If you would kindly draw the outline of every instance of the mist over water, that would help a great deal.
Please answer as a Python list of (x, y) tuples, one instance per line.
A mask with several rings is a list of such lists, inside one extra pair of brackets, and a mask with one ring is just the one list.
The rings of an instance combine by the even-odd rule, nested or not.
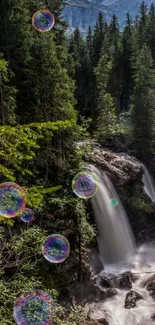
[[(96, 195), (91, 200), (95, 216), (98, 233), (98, 243), (100, 258), (104, 266), (104, 268), (100, 275), (103, 275), (109, 278), (117, 277), (113, 280), (113, 286), (117, 291), (117, 295), (100, 302), (96, 302), (89, 304), (89, 307), (92, 312), (90, 317), (97, 319), (106, 318), (110, 325), (155, 325), (155, 320), (151, 319), (155, 314), (155, 302), (146, 289), (146, 282), (151, 276), (155, 274), (155, 247), (152, 243), (147, 243), (136, 248), (134, 238), (124, 209), (114, 187), (106, 173), (102, 173), (93, 166), (93, 172), (97, 173), (99, 180), (99, 190)], [(126, 294), (131, 290), (127, 289), (120, 289), (117, 285), (118, 276), (126, 270), (128, 270), (137, 275), (137, 280), (132, 285), (132, 290), (134, 290), (144, 298), (136, 302), (136, 307), (129, 309), (124, 309), (124, 305)], [(143, 178), (145, 192), (151, 197), (152, 201), (155, 202), (155, 189), (152, 178), (145, 167), (145, 175)], [(109, 204), (109, 200), (113, 197), (118, 200), (118, 207), (111, 207)]]
[[(95, 302), (90, 304), (89, 307), (92, 311), (91, 317), (95, 319), (100, 319), (105, 317), (109, 324), (110, 325), (155, 325), (155, 321), (151, 319), (155, 314), (155, 302), (152, 298), (149, 293), (146, 289), (146, 283), (149, 278), (155, 273), (155, 247), (150, 244), (145, 244), (138, 248), (132, 262), (128, 265), (128, 269), (137, 276), (137, 280), (132, 285), (132, 290), (134, 290), (144, 298), (142, 300), (136, 301), (136, 307), (129, 309), (125, 309), (124, 306), (126, 294), (131, 290), (127, 289), (119, 289), (117, 286), (118, 276), (113, 281), (113, 285), (117, 291), (117, 295), (107, 299), (103, 302), (95, 303)], [(106, 271), (102, 271), (102, 275), (112, 278), (111, 269), (107, 267)], [(118, 275), (124, 272), (124, 268), (122, 267), (115, 275)]]

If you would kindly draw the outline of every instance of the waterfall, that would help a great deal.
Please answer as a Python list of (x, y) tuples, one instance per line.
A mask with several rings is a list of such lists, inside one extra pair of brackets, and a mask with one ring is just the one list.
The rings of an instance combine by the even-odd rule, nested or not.
[(144, 171), (143, 178), (142, 176), (142, 181), (144, 185), (144, 190), (146, 193), (151, 199), (154, 204), (155, 202), (155, 184), (153, 178), (150, 174), (147, 168), (143, 165)]
[[(152, 244), (144, 244), (135, 250), (135, 245), (133, 236), (125, 211), (113, 185), (105, 172), (101, 172), (93, 166), (91, 166), (92, 171), (98, 175), (99, 179), (99, 189), (96, 195), (91, 200), (92, 205), (94, 212), (98, 233), (98, 244), (100, 256), (105, 269), (99, 274), (113, 279), (113, 272), (116, 276), (124, 272), (124, 265), (121, 263), (122, 261), (133, 274), (137, 274), (131, 290), (134, 290), (142, 296), (141, 300), (136, 301), (136, 307), (129, 309), (125, 309), (124, 306), (126, 296), (130, 289), (123, 289), (114, 284), (117, 291), (117, 295), (102, 301), (89, 303), (87, 307), (91, 314), (91, 319), (97, 319), (106, 318), (109, 325), (151, 325), (155, 324), (155, 302), (154, 300), (146, 289), (146, 282), (155, 272), (155, 246)], [(145, 173), (143, 177), (144, 189), (154, 202), (155, 198), (153, 180), (145, 167)], [(118, 205), (114, 207), (110, 206), (109, 201), (112, 197), (118, 200)]]
[[(93, 210), (95, 216), (98, 234), (98, 239), (97, 237), (100, 258), (104, 266), (109, 265), (117, 264), (128, 261), (135, 253), (135, 244), (133, 235), (128, 220), (126, 213), (119, 198), (113, 185), (109, 178), (105, 172), (101, 172), (95, 167), (91, 165), (91, 170), (98, 175), (99, 181), (99, 188), (97, 193), (91, 200)], [(108, 202), (113, 198), (117, 199), (118, 203), (117, 207), (112, 207)]]

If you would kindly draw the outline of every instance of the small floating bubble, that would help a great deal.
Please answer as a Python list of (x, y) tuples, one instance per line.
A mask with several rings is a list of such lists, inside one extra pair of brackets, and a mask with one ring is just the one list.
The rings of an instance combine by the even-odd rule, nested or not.
[(26, 223), (27, 223), (31, 222), (35, 220), (35, 216), (33, 211), (31, 209), (27, 208), (25, 208), (25, 209), (20, 217), (21, 217), (21, 220)]
[(112, 198), (109, 202), (110, 206), (112, 207), (116, 207), (118, 204), (118, 200), (116, 198)]

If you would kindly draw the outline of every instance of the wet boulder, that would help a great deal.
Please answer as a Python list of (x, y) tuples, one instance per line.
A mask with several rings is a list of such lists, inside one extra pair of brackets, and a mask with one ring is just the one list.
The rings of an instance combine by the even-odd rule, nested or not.
[(149, 291), (154, 291), (155, 289), (155, 274), (146, 282), (145, 286), (146, 284), (146, 290)]
[(108, 279), (108, 278), (104, 276), (100, 276), (99, 278), (98, 276), (97, 283), (98, 285), (103, 288), (112, 288), (112, 285), (110, 279)]
[(120, 275), (121, 276), (116, 277), (113, 281), (113, 287), (119, 287), (121, 289), (131, 289), (132, 287), (132, 283), (133, 283), (139, 278), (133, 274), (129, 271), (130, 272), (125, 272)]
[(105, 149), (101, 148), (97, 148), (86, 154), (85, 154), (84, 160), (99, 167), (103, 170), (108, 172), (112, 177), (118, 184), (121, 183), (125, 184), (129, 181), (137, 181), (138, 177), (143, 174), (143, 168), (141, 163), (134, 157), (127, 155), (129, 154), (118, 153), (110, 152), (112, 151)]
[(101, 300), (104, 300), (108, 298), (112, 298), (111, 297), (116, 295), (117, 294), (117, 290), (112, 288), (110, 288), (108, 289), (103, 291), (103, 290), (99, 292), (98, 291), (98, 296), (95, 301), (97, 302)]
[(104, 300), (106, 297), (106, 291), (101, 289), (96, 283), (96, 279), (93, 280), (90, 280), (90, 281), (86, 283), (82, 283), (78, 284), (72, 288), (72, 296), (73, 294), (75, 298), (77, 302), (77, 303), (81, 303), (81, 300), (83, 304), (87, 303), (91, 303), (91, 302)]
[(83, 304), (95, 302), (99, 302), (113, 296), (117, 294), (117, 290), (113, 289), (115, 288), (110, 288), (104, 289), (100, 286), (99, 286), (96, 278), (95, 278), (84, 284), (79, 284), (81, 285), (74, 286), (74, 290), (72, 290), (72, 294), (75, 298), (78, 303), (82, 301), (83, 303)]
[(149, 290), (150, 295), (153, 299), (155, 302), (155, 290), (151, 290), (150, 292)]
[(140, 295), (140, 294), (135, 291), (131, 290), (131, 291), (127, 293), (125, 300), (124, 308), (128, 309), (132, 308), (136, 306), (136, 301), (144, 298)]
[(122, 289), (130, 289), (132, 288), (132, 284), (131, 275), (127, 273), (124, 273), (121, 277), (119, 281), (119, 287)]
[(100, 319), (98, 320), (87, 320), (80, 323), (80, 325), (109, 325), (109, 322), (105, 319)]
[(106, 290), (106, 298), (108, 298), (116, 295), (117, 294), (117, 290), (113, 288), (110, 288)]
[(133, 283), (137, 280), (138, 280), (139, 277), (137, 277), (139, 276), (132, 273), (129, 271), (124, 274), (128, 274), (130, 278)]
[[(92, 247), (89, 249), (88, 256), (88, 262), (87, 262), (91, 267), (93, 271), (94, 274), (97, 275), (103, 270), (103, 265), (99, 257), (98, 251), (97, 251), (96, 247)], [(91, 211), (90, 212), (91, 214)]]

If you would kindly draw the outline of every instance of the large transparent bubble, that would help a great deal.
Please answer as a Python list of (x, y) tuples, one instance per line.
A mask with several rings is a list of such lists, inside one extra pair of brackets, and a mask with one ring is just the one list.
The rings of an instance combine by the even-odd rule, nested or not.
[(35, 29), (40, 32), (47, 32), (51, 30), (54, 26), (55, 22), (55, 18), (54, 16), (49, 10), (45, 9), (43, 10), (39, 10), (36, 12), (34, 14), (32, 18), (32, 24)]
[(97, 194), (98, 188), (98, 179), (97, 175), (94, 174), (96, 173), (92, 173), (88, 171), (84, 171), (79, 173), (73, 178), (72, 183), (72, 188), (74, 193), (79, 197), (83, 199), (87, 199), (92, 197)]
[(45, 292), (41, 290), (33, 290), (31, 291), (27, 291), (22, 294), (15, 302), (14, 309), (14, 318), (17, 324), (20, 325), (51, 325), (55, 317), (56, 309), (55, 304), (51, 296)]
[(26, 203), (26, 194), (24, 190), (18, 185), (14, 183), (8, 182), (0, 184), (0, 216), (2, 217), (9, 218), (13, 218), (20, 214), (24, 211)]

